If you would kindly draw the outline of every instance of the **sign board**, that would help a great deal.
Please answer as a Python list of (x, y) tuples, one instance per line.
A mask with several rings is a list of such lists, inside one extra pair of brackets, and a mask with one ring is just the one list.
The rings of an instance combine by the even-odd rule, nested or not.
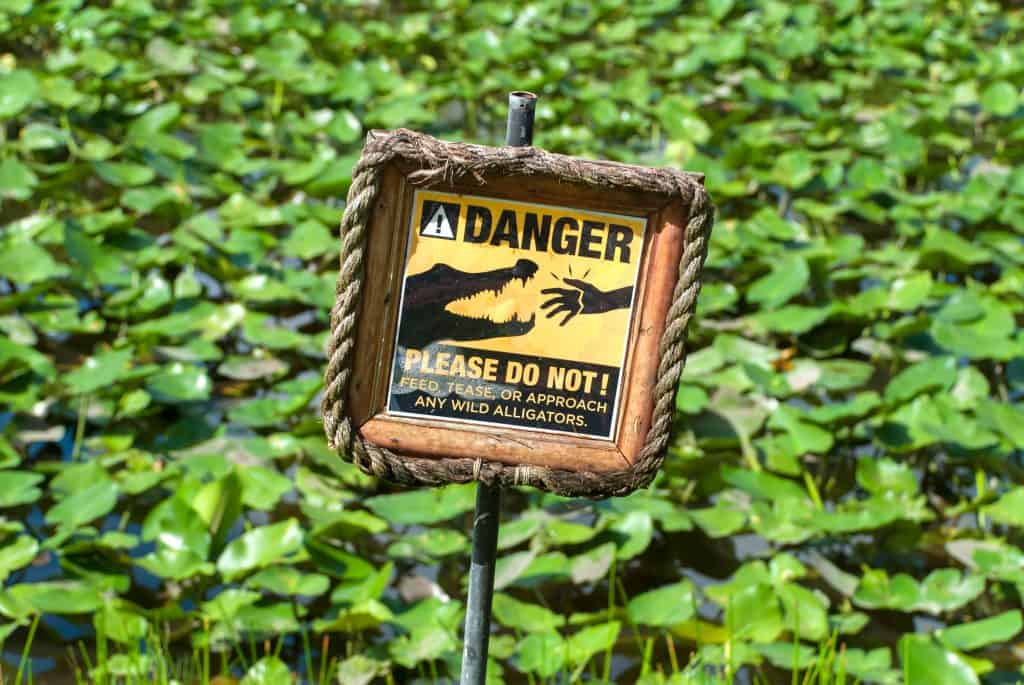
[[(476, 477), (480, 468), (516, 470), (514, 483), (528, 466), (531, 484), (573, 494), (619, 494), (640, 481), (629, 477), (643, 459), (661, 459), (670, 422), (655, 420), (655, 404), (672, 392), (679, 373), (680, 340), (691, 312), (704, 250), (686, 250), (688, 240), (706, 240), (711, 210), (697, 175), (574, 159), (523, 147), (511, 156), (496, 148), (447, 143), (407, 131), (371, 134), (363, 158), (387, 154), (392, 161), (355, 174), (342, 229), (343, 253), (324, 405), (327, 436), (352, 436), (364, 449), (354, 451), (334, 437), (334, 448), (381, 476), (401, 472), (404, 482), (434, 483)], [(678, 305), (681, 274), (690, 279), (685, 312)], [(592, 485), (606, 477), (629, 485), (603, 489)], [(353, 271), (345, 250), (360, 257), (360, 272)], [(657, 381), (667, 368), (673, 388)], [(523, 171), (523, 160), (540, 166)]]
[(387, 408), (390, 415), (546, 431), (608, 439), (613, 438), (647, 218), (568, 207), (417, 189), (414, 193)]

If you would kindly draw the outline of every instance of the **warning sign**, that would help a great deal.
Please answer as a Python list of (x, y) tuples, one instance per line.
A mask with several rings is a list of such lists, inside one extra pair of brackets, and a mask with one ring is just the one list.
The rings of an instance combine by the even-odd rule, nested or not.
[(424, 236), (454, 240), (455, 234), (453, 227), (457, 225), (460, 207), (456, 204), (443, 202), (433, 202), (427, 201), (422, 204), (422, 210), (420, 234)]
[(414, 197), (394, 360), (392, 364), (388, 403), (388, 414), (485, 423), (613, 439), (639, 265), (644, 245), (646, 218), (432, 191), (417, 191)]

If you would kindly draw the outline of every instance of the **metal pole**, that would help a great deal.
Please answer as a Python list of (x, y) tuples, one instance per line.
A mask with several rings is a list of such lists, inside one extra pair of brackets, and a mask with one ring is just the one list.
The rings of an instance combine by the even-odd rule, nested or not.
[(500, 487), (480, 482), (478, 486), (473, 532), (473, 540), (461, 676), (459, 685), (485, 685), (491, 614), (500, 512)]
[[(480, 482), (478, 486), (473, 531), (472, 550), (460, 685), (484, 685), (486, 680), (487, 663), (500, 511), (500, 487)], [(516, 91), (509, 94), (506, 140), (508, 146), (528, 146), (532, 144), (534, 119), (537, 96), (530, 92)]]
[(538, 97), (534, 94), (524, 91), (513, 91), (509, 95), (508, 113), (506, 135), (506, 146), (527, 146), (532, 145), (536, 102)]

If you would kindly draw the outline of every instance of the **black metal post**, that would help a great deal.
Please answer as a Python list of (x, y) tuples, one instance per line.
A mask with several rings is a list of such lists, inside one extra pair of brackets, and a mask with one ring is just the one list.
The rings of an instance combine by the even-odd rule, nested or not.
[(532, 145), (536, 102), (538, 97), (534, 94), (524, 91), (514, 91), (509, 94), (508, 113), (506, 135), (506, 146), (527, 146)]
[[(497, 546), (500, 517), (500, 487), (480, 482), (478, 486), (473, 531), (471, 562), (464, 636), (464, 645), (460, 685), (485, 685)], [(537, 96), (530, 92), (516, 91), (509, 94), (506, 140), (508, 146), (528, 146), (532, 144), (534, 119)]]
[(500, 516), (500, 487), (491, 485), (480, 482), (478, 486), (473, 531), (472, 551), (460, 685), (484, 685), (486, 676), (497, 545)]

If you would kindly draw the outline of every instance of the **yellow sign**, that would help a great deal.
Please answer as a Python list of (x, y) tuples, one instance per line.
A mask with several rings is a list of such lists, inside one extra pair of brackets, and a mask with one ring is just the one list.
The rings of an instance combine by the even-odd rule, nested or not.
[(478, 422), (612, 439), (646, 225), (646, 218), (434, 191), (416, 191), (410, 221), (410, 234), (388, 403), (389, 414)]

